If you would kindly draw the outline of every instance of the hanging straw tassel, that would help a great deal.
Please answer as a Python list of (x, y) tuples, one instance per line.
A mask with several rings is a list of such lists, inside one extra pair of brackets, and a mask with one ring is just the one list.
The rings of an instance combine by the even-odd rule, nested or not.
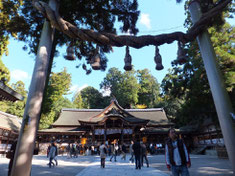
[(101, 66), (100, 61), (101, 61), (99, 53), (99, 48), (97, 44), (94, 57), (92, 57), (91, 62), (91, 66), (93, 70), (100, 70)]
[(132, 59), (129, 53), (129, 46), (126, 46), (126, 54), (124, 60), (125, 64), (124, 68), (127, 72), (128, 71), (132, 70), (132, 63), (131, 65)]
[(76, 57), (74, 55), (75, 51), (74, 53), (74, 48), (72, 44), (71, 42), (67, 48), (66, 53), (67, 51), (67, 55), (63, 57), (67, 60), (68, 60), (72, 61), (76, 59)]
[(157, 45), (155, 48), (155, 55), (154, 60), (156, 64), (156, 65), (155, 69), (158, 70), (162, 70), (164, 68), (162, 64), (162, 58), (160, 54), (159, 55), (159, 50)]
[(178, 45), (177, 58), (177, 62), (181, 65), (185, 63), (187, 61), (186, 54), (182, 46), (181, 42), (178, 41)]

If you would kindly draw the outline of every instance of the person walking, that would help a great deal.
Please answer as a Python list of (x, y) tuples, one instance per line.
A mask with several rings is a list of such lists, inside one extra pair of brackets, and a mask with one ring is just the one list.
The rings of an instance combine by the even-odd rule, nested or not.
[(105, 168), (105, 160), (108, 150), (106, 146), (105, 142), (105, 140), (99, 148), (100, 152), (101, 164), (101, 168)]
[(54, 160), (56, 153), (56, 148), (54, 142), (53, 142), (50, 148), (49, 155), (48, 153), (49, 161), (49, 167), (51, 168), (52, 163), (54, 167), (54, 163), (52, 161)]
[(54, 143), (55, 149), (56, 149), (55, 153), (55, 157), (53, 158), (56, 164), (57, 167), (58, 163), (57, 157), (58, 153), (58, 148), (55, 142)]
[(128, 160), (131, 161), (133, 164), (134, 160), (134, 155), (133, 146), (134, 142), (132, 140), (129, 148), (131, 156), (132, 157)]
[(69, 151), (71, 151), (70, 147), (70, 143), (68, 143), (67, 147), (66, 145), (67, 158), (71, 158), (71, 152)]
[(140, 141), (138, 140), (133, 144), (133, 148), (132, 146), (134, 153), (135, 157), (135, 161), (136, 169), (141, 169), (141, 148)]
[(119, 147), (117, 142), (118, 141), (114, 140), (113, 145), (112, 155), (110, 159), (111, 163), (112, 161), (113, 156), (114, 158), (115, 163), (116, 161), (116, 155), (117, 157)]
[(122, 153), (123, 157), (122, 155), (121, 159), (126, 160), (126, 151), (127, 153), (126, 145), (127, 144), (123, 143), (122, 148)]
[(142, 141), (141, 146), (142, 151), (141, 160), (141, 164), (143, 167), (144, 160), (144, 158), (147, 165), (148, 168), (149, 166), (149, 162), (147, 156), (147, 150), (146, 146)]
[(172, 170), (172, 172), (173, 176), (189, 176), (189, 173), (188, 168), (191, 167), (191, 164), (189, 155), (185, 145), (182, 139), (180, 139), (177, 137), (175, 129), (169, 129), (168, 134), (169, 138), (166, 142), (165, 149), (166, 163), (168, 170)]

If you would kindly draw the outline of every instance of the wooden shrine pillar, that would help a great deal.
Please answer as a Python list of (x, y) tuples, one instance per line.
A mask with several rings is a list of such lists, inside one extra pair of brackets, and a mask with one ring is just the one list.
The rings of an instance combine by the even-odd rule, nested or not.
[(96, 144), (95, 143), (95, 134), (94, 125), (91, 126), (92, 134), (92, 145)]
[(107, 137), (107, 132), (106, 121), (104, 124), (104, 141), (106, 141)]
[(123, 131), (123, 122), (122, 120), (121, 129), (121, 143), (122, 145), (124, 141), (123, 140), (123, 134), (124, 136)]

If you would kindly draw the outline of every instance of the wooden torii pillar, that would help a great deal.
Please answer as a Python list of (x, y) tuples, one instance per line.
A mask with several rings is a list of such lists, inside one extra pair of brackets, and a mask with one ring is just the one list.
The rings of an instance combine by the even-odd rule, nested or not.
[[(43, 98), (44, 90), (46, 86), (46, 82), (48, 75), (48, 70), (50, 70), (51, 65), (49, 64), (53, 61), (50, 61), (51, 57), (52, 46), (54, 37), (54, 32), (56, 31), (52, 28), (50, 23), (46, 20), (45, 20), (37, 53), (36, 61), (32, 78), (29, 91), (28, 97), (25, 108), (24, 115), (20, 132), (18, 139), (14, 160), (11, 173), (11, 176), (29, 176), (31, 171), (32, 160), (37, 131), (39, 126), (40, 114), (42, 103)], [(49, 5), (55, 12), (58, 8), (58, 4), (56, 0), (50, 0)]]

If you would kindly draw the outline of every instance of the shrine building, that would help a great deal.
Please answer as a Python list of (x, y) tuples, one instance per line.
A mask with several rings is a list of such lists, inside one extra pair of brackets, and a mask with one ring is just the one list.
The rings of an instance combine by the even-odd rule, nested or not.
[(116, 139), (121, 143), (130, 143), (131, 140), (135, 140), (137, 138), (144, 141), (148, 143), (164, 143), (165, 138), (167, 137), (167, 130), (175, 124), (169, 122), (166, 116), (165, 112), (162, 108), (142, 109), (124, 109), (118, 104), (117, 100), (112, 100), (110, 105), (104, 109), (62, 109), (59, 117), (52, 125), (50, 129), (38, 130), (38, 142), (48, 142), (54, 139), (63, 142), (81, 142), (81, 140), (86, 140), (85, 143), (89, 145), (93, 145), (98, 143), (104, 140), (111, 142)]

